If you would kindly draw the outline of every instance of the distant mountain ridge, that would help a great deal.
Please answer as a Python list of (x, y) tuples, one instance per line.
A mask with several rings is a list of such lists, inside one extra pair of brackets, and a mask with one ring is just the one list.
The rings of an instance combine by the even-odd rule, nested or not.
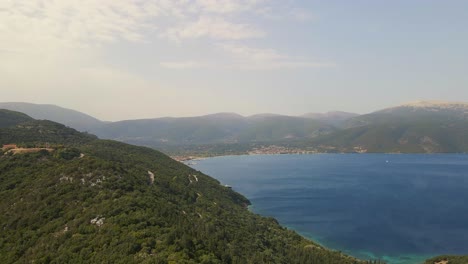
[(442, 101), (438, 101), (434, 100), (432, 101), (416, 101), (407, 103), (400, 105), (400, 107), (404, 107), (425, 108), (446, 108), (450, 109), (459, 108), (463, 108), (468, 110), (468, 103), (464, 102), (458, 102)]
[(233, 113), (219, 113), (195, 117), (170, 117), (112, 122), (104, 122), (79, 112), (49, 105), (34, 105), (23, 103), (0, 103), (0, 107), (12, 110), (23, 108), (29, 109), (26, 113), (36, 118), (62, 122), (71, 127), (98, 135), (100, 138), (113, 139), (129, 143), (161, 149), (168, 147), (172, 149), (182, 148), (190, 153), (192, 149), (198, 149), (199, 145), (216, 145), (217, 154), (223, 153), (224, 145), (237, 146), (235, 153), (247, 153), (252, 144), (266, 146), (270, 145), (293, 146), (296, 150), (305, 149), (311, 152), (399, 152), (408, 153), (457, 152), (468, 152), (468, 103), (436, 101), (416, 101), (362, 115), (338, 111), (325, 113), (311, 113), (300, 116), (290, 116), (275, 114), (259, 114), (246, 117)]
[(245, 117), (235, 113), (218, 113), (194, 117), (168, 117), (148, 119), (128, 120), (113, 122), (103, 122), (86, 114), (52, 105), (43, 105), (24, 103), (0, 103), (0, 109), (3, 108), (23, 112), (37, 119), (46, 119), (64, 124), (75, 129), (92, 133), (106, 139), (113, 139), (129, 143), (154, 147), (159, 147), (165, 145), (219, 144), (262, 142), (272, 142), (295, 139), (308, 139), (334, 131), (335, 127), (323, 119), (310, 118), (271, 114), (261, 114)]
[(36, 104), (20, 102), (5, 102), (0, 104), (0, 109), (6, 109), (23, 113), (35, 119), (41, 120), (45, 119), (60, 123), (78, 130), (81, 131), (86, 131), (90, 132), (97, 128), (105, 124), (105, 122), (99, 120), (89, 115), (73, 110), (54, 105), (46, 104)]
[(141, 144), (151, 146), (166, 145), (207, 144), (230, 143), (265, 142), (286, 140), (287, 139), (310, 138), (333, 131), (335, 128), (323, 122), (307, 118), (275, 115), (263, 115), (247, 117), (237, 115), (215, 114), (205, 116), (181, 118), (164, 118), (122, 121), (110, 123), (95, 131), (98, 136), (105, 138), (117, 139), (135, 144)]
[(339, 152), (351, 152), (355, 151), (370, 152), (432, 153), (437, 152), (468, 152), (468, 104), (433, 101), (420, 101), (413, 103), (405, 104), (395, 107), (388, 108), (368, 114), (355, 117), (346, 121), (344, 125), (345, 129), (337, 131), (328, 135), (314, 139), (313, 144), (333, 149)]
[(343, 122), (352, 118), (359, 116), (359, 114), (340, 111), (330, 111), (332, 112), (320, 113), (308, 113), (303, 115), (303, 117), (309, 118), (322, 121), (336, 126), (340, 126)]

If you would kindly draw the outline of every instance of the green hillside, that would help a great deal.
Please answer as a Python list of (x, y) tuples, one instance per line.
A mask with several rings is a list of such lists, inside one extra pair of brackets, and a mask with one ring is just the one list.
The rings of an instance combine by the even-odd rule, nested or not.
[(115, 139), (122, 141), (143, 145), (155, 146), (162, 145), (173, 145), (196, 144), (224, 142), (234, 140), (235, 134), (246, 126), (243, 117), (233, 114), (215, 114), (210, 116), (179, 118), (166, 118), (135, 120), (130, 120), (110, 123), (95, 132), (102, 138)]
[(320, 121), (306, 118), (286, 116), (269, 116), (265, 117), (253, 117), (249, 118), (249, 127), (242, 131), (238, 137), (240, 142), (246, 143), (247, 142), (267, 142), (278, 141), (301, 138), (312, 138), (319, 135), (328, 133), (335, 128)]
[(35, 121), (0, 130), (0, 142), (31, 144), (44, 144), (43, 139), (58, 146), (54, 152), (43, 151), (32, 153), (0, 156), (0, 263), (232, 263), (363, 263), (357, 260), (323, 248), (280, 226), (274, 219), (261, 217), (248, 211), (246, 206), (250, 203), (245, 197), (222, 185), (217, 181), (154, 150), (111, 141), (99, 140), (49, 121)]
[(102, 138), (113, 139), (133, 144), (143, 145), (158, 148), (168, 146), (183, 146), (207, 144), (227, 144), (238, 143), (242, 144), (256, 142), (271, 142), (286, 141), (294, 139), (309, 139), (335, 130), (334, 127), (324, 122), (309, 118), (273, 115), (246, 117), (234, 114), (216, 114), (207, 116), (183, 118), (164, 118), (140, 120), (132, 120), (116, 122), (107, 124), (96, 131), (97, 135)]
[(403, 106), (388, 109), (350, 119), (347, 124), (348, 128), (317, 138), (307, 144), (312, 145), (323, 151), (328, 150), (340, 152), (352, 152), (361, 150), (369, 152), (390, 152), (413, 153), (445, 153), (450, 152), (454, 153), (463, 152), (468, 152), (468, 112), (466, 107), (444, 107), (435, 105), (431, 107), (421, 107)]
[(301, 116), (308, 118), (325, 122), (325, 123), (338, 127), (340, 127), (345, 123), (352, 118), (359, 116), (359, 114), (352, 113), (340, 111), (330, 111), (332, 112), (320, 113), (307, 113)]
[(4, 109), (0, 109), (0, 128), (3, 128), (12, 126), (25, 122), (33, 120), (33, 119), (25, 114), (18, 112), (8, 110)]
[(433, 122), (426, 122), (421, 121), (409, 123), (401, 122), (397, 123), (377, 124), (368, 125), (344, 130), (317, 139), (313, 142), (319, 149), (323, 148), (332, 147), (337, 151), (342, 152), (352, 152), (359, 149), (364, 149), (368, 152), (388, 152), (393, 153), (397, 152), (406, 153), (455, 153), (468, 151), (468, 124), (463, 123)]
[(79, 145), (98, 138), (93, 135), (79, 132), (75, 130), (54, 122), (46, 120), (33, 120), (5, 128), (0, 129), (0, 144), (6, 144), (15, 143), (21, 145), (43, 145), (47, 143), (56, 144)]

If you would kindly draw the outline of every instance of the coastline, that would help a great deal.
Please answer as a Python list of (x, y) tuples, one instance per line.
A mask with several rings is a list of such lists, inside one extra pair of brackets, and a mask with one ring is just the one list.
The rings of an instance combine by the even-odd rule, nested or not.
[[(277, 217), (269, 216), (274, 218), (279, 222), (281, 226), (296, 232), (301, 236), (319, 245), (324, 248), (335, 251), (339, 251), (343, 253), (361, 260), (380, 260), (384, 261), (388, 264), (422, 264), (429, 259), (433, 258), (440, 255), (439, 253), (429, 254), (404, 254), (400, 255), (394, 254), (376, 253), (368, 252), (364, 250), (354, 251), (341, 248), (322, 240), (311, 234), (293, 226), (285, 224), (279, 221)], [(201, 160), (215, 158), (229, 157), (250, 156), (264, 156), (295, 155), (317, 155), (330, 154), (334, 155), (341, 154), (374, 154), (393, 155), (397, 154), (402, 155), (429, 155), (427, 156), (436, 155), (467, 155), (467, 153), (335, 153), (325, 152), (323, 153), (310, 153), (306, 154), (300, 153), (262, 154), (255, 154), (249, 153), (241, 154), (219, 155), (207, 157), (196, 157)], [(252, 204), (247, 207), (248, 210), (256, 214), (266, 217), (268, 217), (268, 214), (263, 213), (257, 208), (255, 203), (252, 200)], [(238, 192), (244, 195), (243, 192), (236, 190)]]
[(367, 260), (381, 260), (388, 264), (423, 264), (427, 260), (431, 258), (438, 256), (436, 255), (419, 255), (411, 254), (395, 256), (389, 255), (377, 255), (371, 252), (363, 251), (362, 250), (358, 251), (348, 250), (344, 248), (341, 248), (328, 242), (309, 232), (304, 231), (299, 228), (294, 227), (293, 225), (289, 225), (282, 223), (276, 218), (272, 216), (268, 216), (259, 211), (256, 210), (255, 204), (253, 203), (246, 208), (251, 212), (257, 214), (264, 217), (272, 217), (276, 219), (279, 223), (283, 227), (293, 231), (308, 240), (314, 243), (319, 245), (321, 247), (329, 250), (342, 252), (347, 255), (351, 256), (357, 259), (366, 261)]
[(354, 155), (354, 154), (361, 155), (371, 154), (394, 155), (468, 155), (468, 153), (464, 152), (434, 152), (430, 153), (418, 152), (369, 152), (362, 153), (358, 152), (311, 152), (309, 153), (250, 153), (228, 154), (222, 155), (224, 154), (216, 155), (218, 154), (207, 155), (203, 155), (197, 156), (196, 154), (192, 155), (168, 155), (173, 159), (183, 163), (213, 158), (224, 157), (249, 156), (275, 156), (286, 155), (284, 156), (291, 155), (322, 155), (326, 154), (335, 155), (341, 155), (345, 154)]

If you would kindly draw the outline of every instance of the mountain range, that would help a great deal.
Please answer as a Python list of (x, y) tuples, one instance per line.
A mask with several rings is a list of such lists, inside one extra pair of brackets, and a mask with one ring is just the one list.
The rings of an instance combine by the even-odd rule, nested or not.
[(468, 104), (464, 103), (430, 102), (421, 101), (390, 108), (352, 118), (341, 125), (345, 128), (312, 140), (312, 145), (325, 147), (340, 152), (394, 152), (401, 153), (468, 152)]
[[(0, 158), (0, 263), (202, 263), (206, 264), (235, 263), (250, 263), (371, 264), (384, 263), (379, 261), (363, 261), (323, 247), (279, 225), (276, 220), (253, 214), (246, 208), (250, 203), (248, 199), (218, 181), (168, 157), (162, 153), (150, 148), (134, 146), (110, 140), (102, 140), (91, 134), (79, 132), (61, 124), (47, 120), (36, 120), (22, 113), (8, 110), (0, 110), (0, 144), (4, 145)], [(463, 256), (442, 256), (426, 260), (426, 264), (447, 261), (454, 264), (466, 263), (468, 258)], [(383, 112), (398, 115), (399, 110), (390, 109)], [(457, 109), (458, 116), (449, 122), (465, 118)], [(419, 108), (405, 105), (410, 111), (419, 112)], [(450, 108), (439, 114), (445, 116), (454, 109)]]
[(220, 113), (196, 117), (171, 118), (172, 117), (111, 122), (104, 122), (83, 113), (50, 105), (39, 105), (24, 103), (0, 103), (0, 108), (23, 112), (38, 119), (49, 119), (66, 125), (81, 131), (87, 131), (100, 137), (163, 150), (169, 153), (177, 152), (183, 148), (185, 152), (195, 154), (199, 152), (210, 153), (217, 149), (216, 154), (223, 154), (235, 149), (234, 153), (246, 153), (257, 146), (280, 146), (298, 151), (305, 150), (312, 152), (376, 152), (409, 153), (468, 152), (468, 103), (432, 101), (418, 101), (361, 115), (336, 111), (322, 114), (311, 113), (300, 116), (291, 116), (271, 114), (262, 114), (245, 117), (234, 113)]
[(174, 118), (170, 117), (149, 119), (131, 120), (112, 122), (104, 122), (86, 114), (52, 105), (45, 105), (26, 103), (0, 103), (0, 109), (5, 109), (22, 112), (36, 119), (45, 119), (64, 124), (80, 131), (86, 131), (97, 135), (102, 138), (113, 139), (130, 143), (155, 147), (167, 145), (178, 145), (234, 143), (267, 142), (271, 141), (275, 142), (289, 139), (312, 138), (333, 131), (335, 123), (345, 120), (344, 116), (357, 116), (355, 114), (340, 112), (314, 115), (310, 114), (302, 116), (290, 116), (271, 114), (260, 114), (246, 117), (233, 113), (219, 113), (196, 117), (188, 117)]

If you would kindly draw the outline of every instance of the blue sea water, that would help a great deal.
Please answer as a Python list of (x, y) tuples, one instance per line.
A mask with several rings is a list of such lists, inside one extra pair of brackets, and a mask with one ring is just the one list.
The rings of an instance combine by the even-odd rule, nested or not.
[(421, 263), (424, 259), (441, 254), (468, 254), (468, 155), (456, 154), (409, 155), (383, 154), (318, 154), (314, 155), (273, 155), (217, 157), (198, 161), (192, 167), (219, 180), (223, 184), (229, 185), (252, 201), (251, 209), (258, 214), (275, 217), (281, 224), (295, 230), (304, 236), (314, 240), (329, 248), (339, 250), (363, 259), (384, 259), (390, 264), (410, 264)]

